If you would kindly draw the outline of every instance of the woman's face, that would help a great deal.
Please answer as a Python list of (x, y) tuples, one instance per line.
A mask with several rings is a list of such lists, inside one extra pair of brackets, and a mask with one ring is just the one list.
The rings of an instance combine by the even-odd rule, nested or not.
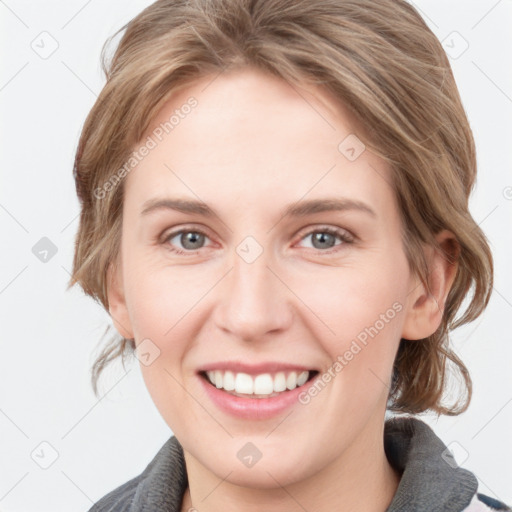
[[(112, 317), (122, 336), (135, 338), (143, 377), (156, 407), (185, 449), (186, 455), (203, 469), (232, 482), (261, 488), (282, 485), (313, 475), (342, 457), (361, 457), (382, 442), (382, 428), (394, 357), (412, 306), (410, 293), (414, 287), (401, 241), (401, 226), (389, 168), (358, 141), (355, 127), (346, 110), (315, 89), (298, 89), (276, 78), (249, 69), (207, 77), (175, 95), (158, 114), (136, 150), (145, 144), (148, 149), (137, 167), (126, 176), (120, 265), (116, 284), (109, 292)], [(226, 386), (247, 394), (254, 384), (263, 395), (298, 383), (290, 374), (309, 370), (314, 379), (269, 398), (241, 398), (206, 381), (205, 369), (222, 378)], [(177, 199), (187, 203), (181, 210), (172, 206)]]

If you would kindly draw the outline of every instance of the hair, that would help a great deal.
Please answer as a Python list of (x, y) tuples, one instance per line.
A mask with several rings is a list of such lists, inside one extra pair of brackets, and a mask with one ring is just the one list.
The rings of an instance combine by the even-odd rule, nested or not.
[[(487, 306), (493, 286), (493, 260), (486, 237), (469, 212), (468, 202), (476, 177), (476, 154), (474, 140), (446, 54), (438, 40), (415, 9), (405, 0), (158, 0), (149, 6), (106, 41), (101, 57), (106, 82), (83, 127), (75, 157), (74, 174), (81, 210), (71, 278), (68, 288), (77, 283), (108, 312), (107, 273), (109, 266), (115, 266), (120, 245), (124, 183), (115, 173), (122, 168), (152, 120), (173, 93), (206, 76), (251, 67), (269, 73), (299, 86), (309, 84), (329, 92), (345, 106), (365, 130), (357, 134), (367, 147), (391, 165), (394, 190), (401, 217), (404, 250), (411, 270), (428, 288), (429, 268), (423, 251), (426, 243), (438, 249), (452, 263), (459, 263), (438, 330), (422, 340), (401, 339), (394, 363), (388, 410), (416, 414), (430, 410), (438, 414), (457, 415), (468, 408), (472, 393), (472, 383), (467, 368), (450, 347), (449, 331), (477, 318)], [(97, 381), (105, 366), (115, 359), (134, 353), (135, 341), (115, 335), (96, 360), (91, 371), (93, 388), (97, 397)], [(451, 366), (463, 377), (462, 389), (451, 406), (443, 402)], [(445, 228), (456, 236), (458, 251), (456, 259), (440, 247), (434, 236)], [(106, 55), (108, 45), (124, 31), (110, 62)], [(473, 290), (462, 315), (455, 317), (469, 291)], [(109, 180), (116, 185), (108, 194), (103, 187)]]

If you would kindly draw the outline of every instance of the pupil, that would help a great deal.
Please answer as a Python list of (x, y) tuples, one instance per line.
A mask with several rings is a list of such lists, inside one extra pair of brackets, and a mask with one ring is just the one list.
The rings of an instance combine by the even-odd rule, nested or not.
[[(182, 243), (184, 247), (192, 249), (198, 248), (193, 245), (193, 244), (199, 240), (201, 240), (202, 235), (198, 233), (194, 232), (189, 232), (183, 235), (182, 236)], [(191, 247), (187, 247), (187, 243), (191, 242), (193, 246)]]
[[(318, 241), (321, 243), (325, 243), (325, 241), (326, 237), (332, 239), (333, 237), (334, 236), (328, 233), (316, 233), (314, 237), (313, 236), (314, 244), (317, 240)], [(329, 247), (332, 247), (332, 245), (329, 245)]]

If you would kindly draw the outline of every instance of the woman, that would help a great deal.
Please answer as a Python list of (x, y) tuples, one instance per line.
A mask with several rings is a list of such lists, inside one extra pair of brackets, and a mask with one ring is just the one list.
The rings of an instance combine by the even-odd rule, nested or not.
[[(475, 145), (444, 49), (412, 6), (402, 1), (195, 0), (155, 2), (129, 23), (106, 73), (107, 82), (86, 121), (76, 155), (75, 178), (82, 206), (72, 280), (104, 305), (120, 335), (94, 365), (93, 385), (106, 363), (119, 355), (136, 353), (150, 395), (173, 434), (142, 474), (102, 498), (90, 511), (294, 510), (439, 511), (511, 510), (504, 504), (478, 492), (476, 476), (459, 466), (431, 429), (414, 415), (426, 411), (458, 415), (470, 405), (471, 381), (465, 366), (449, 346), (449, 331), (480, 316), (492, 291), (493, 263), (487, 240), (467, 208), (476, 173)], [(453, 362), (464, 379), (464, 389), (454, 405), (443, 402), (447, 362)], [(454, 319), (472, 284), (475, 291), (461, 318)], [(403, 414), (386, 420), (386, 412)]]

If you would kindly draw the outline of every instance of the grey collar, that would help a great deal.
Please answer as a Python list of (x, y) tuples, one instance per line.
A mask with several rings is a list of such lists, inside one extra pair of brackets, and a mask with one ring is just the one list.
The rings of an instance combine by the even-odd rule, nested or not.
[(471, 472), (458, 466), (450, 451), (427, 424), (414, 417), (397, 417), (386, 421), (384, 440), (385, 453), (391, 465), (401, 473), (401, 480), (387, 512), (456, 512), (463, 511), (470, 503), (478, 488), (478, 481)]

